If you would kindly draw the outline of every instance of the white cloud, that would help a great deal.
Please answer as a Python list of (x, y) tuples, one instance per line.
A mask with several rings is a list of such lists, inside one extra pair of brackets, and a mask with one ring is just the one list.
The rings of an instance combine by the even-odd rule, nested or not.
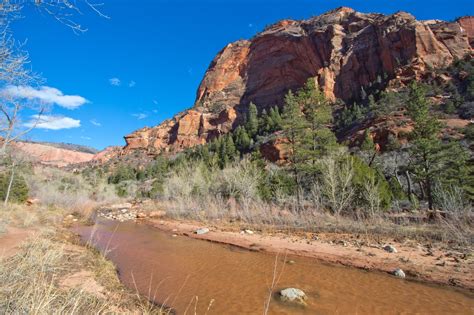
[(121, 80), (119, 78), (113, 77), (115, 78), (111, 78), (110, 77), (109, 82), (112, 86), (120, 86), (121, 84)]
[(100, 127), (102, 126), (100, 122), (99, 122), (94, 119), (90, 120), (90, 123), (94, 125), (95, 126)]
[(151, 101), (156, 105), (158, 105), (158, 101), (156, 100)]
[(136, 82), (132, 80), (133, 81), (130, 81), (128, 85), (130, 88), (135, 86), (136, 84)]
[(0, 91), (0, 93), (6, 96), (22, 99), (37, 100), (49, 104), (55, 104), (68, 109), (74, 109), (79, 107), (83, 105), (89, 101), (82, 96), (76, 95), (65, 95), (58, 89), (52, 87), (44, 86), (39, 87), (41, 88), (36, 88), (29, 86), (8, 86)]
[(92, 138), (87, 136), (82, 136), (79, 138), (86, 140), (92, 140)]
[(151, 111), (156, 114), (158, 113), (158, 110), (157, 111), (156, 109)]
[(59, 116), (49, 116), (45, 115), (41, 116), (36, 115), (32, 115), (27, 123), (24, 124), (25, 127), (32, 127), (41, 129), (56, 130), (76, 128), (81, 126), (80, 121), (69, 117)]
[(144, 119), (148, 117), (148, 115), (144, 113), (135, 113), (137, 114), (132, 114), (132, 116), (138, 119), (139, 120), (140, 120)]

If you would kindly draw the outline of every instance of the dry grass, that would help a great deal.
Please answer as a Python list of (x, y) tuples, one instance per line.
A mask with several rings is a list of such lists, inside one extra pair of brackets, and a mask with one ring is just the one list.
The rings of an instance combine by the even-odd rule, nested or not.
[(79, 174), (73, 174), (59, 169), (43, 167), (36, 167), (33, 175), (28, 178), (28, 185), (30, 189), (30, 196), (39, 201), (39, 203), (45, 206), (67, 209), (68, 213), (77, 213), (86, 218), (90, 217), (96, 208), (102, 205), (111, 203), (120, 202), (120, 198), (116, 195), (114, 187), (106, 183), (104, 178), (93, 182), (87, 180)]
[(291, 207), (291, 202), (286, 205), (277, 205), (259, 201), (246, 201), (244, 204), (233, 199), (207, 198), (185, 198), (161, 201), (158, 203), (160, 208), (166, 209), (167, 216), (177, 219), (189, 219), (207, 222), (216, 220), (237, 223), (245, 227), (250, 227), (257, 229), (275, 230), (293, 232), (306, 231), (310, 232), (341, 233), (359, 234), (372, 238), (389, 237), (401, 240), (406, 239), (434, 242), (441, 242), (464, 247), (473, 245), (474, 240), (474, 232), (471, 225), (444, 219), (436, 222), (432, 222), (422, 219), (412, 220), (413, 216), (401, 217), (396, 220), (387, 213), (379, 213), (368, 218), (334, 215), (326, 211), (309, 206), (299, 211)]
[[(65, 240), (65, 236), (58, 233), (53, 230), (45, 230), (25, 243), (17, 254), (0, 262), (0, 313), (27, 314), (70, 314), (111, 313), (162, 314), (162, 310), (139, 298), (132, 292), (124, 288), (119, 281), (114, 265), (96, 251), (77, 246)], [(73, 273), (83, 269), (91, 270), (99, 287), (105, 288), (98, 293), (92, 292), (81, 287), (69, 288), (60, 285), (61, 280)]]

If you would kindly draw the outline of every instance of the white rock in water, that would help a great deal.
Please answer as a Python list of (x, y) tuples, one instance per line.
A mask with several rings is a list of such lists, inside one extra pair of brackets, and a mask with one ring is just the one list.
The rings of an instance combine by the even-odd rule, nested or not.
[(196, 234), (200, 235), (205, 234), (209, 232), (209, 229), (207, 228), (201, 228), (196, 230)]
[(395, 275), (397, 277), (401, 278), (405, 278), (406, 276), (402, 269), (398, 268), (397, 269), (393, 271), (393, 275)]
[(387, 245), (382, 248), (386, 251), (390, 253), (395, 253), (399, 252), (397, 250), (394, 246), (390, 245)]
[(287, 288), (280, 291), (280, 297), (282, 301), (289, 302), (293, 302), (298, 303), (304, 305), (306, 304), (305, 301), (307, 298), (306, 294), (301, 290), (296, 288)]

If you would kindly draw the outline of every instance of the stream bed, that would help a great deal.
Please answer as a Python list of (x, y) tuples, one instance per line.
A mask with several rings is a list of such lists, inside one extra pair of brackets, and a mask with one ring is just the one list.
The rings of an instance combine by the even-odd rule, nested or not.
[(310, 258), (288, 256), (285, 264), (285, 258), (281, 254), (277, 260), (277, 282), (273, 292), (292, 286), (303, 290), (308, 297), (306, 307), (290, 305), (281, 302), (275, 293), (270, 297), (270, 289), (274, 276), (276, 254), (253, 252), (230, 246), (192, 239), (185, 236), (175, 236), (144, 224), (98, 219), (94, 226), (81, 227), (73, 229), (86, 242), (90, 242), (114, 262), (125, 285), (157, 303), (170, 307), (179, 314), (263, 314), (266, 302), (271, 298), (267, 314), (474, 314), (474, 298), (472, 293), (403, 280), (385, 274), (325, 264)]

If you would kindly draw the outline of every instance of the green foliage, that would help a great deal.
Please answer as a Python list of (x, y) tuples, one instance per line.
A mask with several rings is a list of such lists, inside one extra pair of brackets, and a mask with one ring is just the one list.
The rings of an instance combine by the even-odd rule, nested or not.
[(470, 141), (474, 141), (474, 123), (469, 123), (463, 130), (463, 134), (464, 134), (466, 139)]
[(238, 127), (237, 127), (234, 133), (235, 144), (237, 149), (241, 152), (247, 152), (250, 148), (252, 141), (246, 130), (244, 126), (240, 126)]
[(407, 198), (405, 191), (403, 189), (402, 185), (398, 181), (396, 177), (392, 176), (389, 180), (388, 183), (394, 200), (406, 200)]
[(410, 156), (411, 160), (409, 166), (410, 171), (415, 175), (415, 178), (423, 187), (427, 197), (429, 208), (433, 209), (434, 196), (433, 193), (434, 185), (438, 183), (446, 184), (450, 185), (454, 184), (460, 187), (466, 187), (467, 178), (469, 177), (469, 171), (467, 168), (467, 162), (468, 156), (464, 149), (455, 141), (444, 143), (438, 138), (441, 130), (441, 126), (438, 120), (430, 114), (428, 101), (426, 97), (426, 91), (424, 87), (414, 82), (410, 87), (409, 96), (407, 107), (409, 114), (414, 123), (414, 128), (411, 134), (412, 141), (412, 145), (410, 149)]
[(370, 133), (369, 129), (366, 129), (364, 132), (363, 140), (360, 147), (361, 150), (366, 152), (373, 153), (375, 150), (375, 144), (371, 136), (370, 137)]
[(338, 129), (343, 130), (347, 129), (362, 121), (366, 116), (368, 110), (364, 107), (355, 103), (354, 102), (353, 106), (345, 106), (338, 116), (336, 123)]
[[(12, 186), (10, 191), (9, 202), (13, 202), (22, 203), (26, 201), (28, 197), (29, 190), (25, 180), (22, 175), (17, 174), (13, 174), (15, 175), (13, 181)], [(0, 202), (3, 202), (5, 200), (11, 176), (11, 172), (3, 172), (0, 176)]]
[(362, 207), (364, 207), (366, 203), (366, 198), (364, 197), (365, 185), (372, 180), (373, 180), (377, 188), (378, 196), (380, 200), (380, 205), (382, 209), (388, 208), (391, 204), (392, 198), (393, 198), (389, 183), (381, 173), (367, 165), (363, 160), (356, 156), (352, 156), (354, 173), (352, 180), (355, 190), (356, 202)]
[(252, 138), (254, 138), (258, 131), (259, 125), (258, 115), (258, 111), (256, 106), (254, 103), (250, 103), (248, 110), (245, 126), (249, 136)]
[(267, 135), (279, 130), (281, 130), (282, 122), (282, 120), (278, 107), (274, 107), (269, 109), (271, 110), (268, 112), (264, 109), (261, 114), (259, 120), (258, 136), (259, 135)]
[(117, 184), (123, 181), (132, 180), (137, 178), (137, 175), (135, 170), (129, 165), (124, 164), (120, 164), (110, 176), (109, 175), (108, 182), (110, 184)]

